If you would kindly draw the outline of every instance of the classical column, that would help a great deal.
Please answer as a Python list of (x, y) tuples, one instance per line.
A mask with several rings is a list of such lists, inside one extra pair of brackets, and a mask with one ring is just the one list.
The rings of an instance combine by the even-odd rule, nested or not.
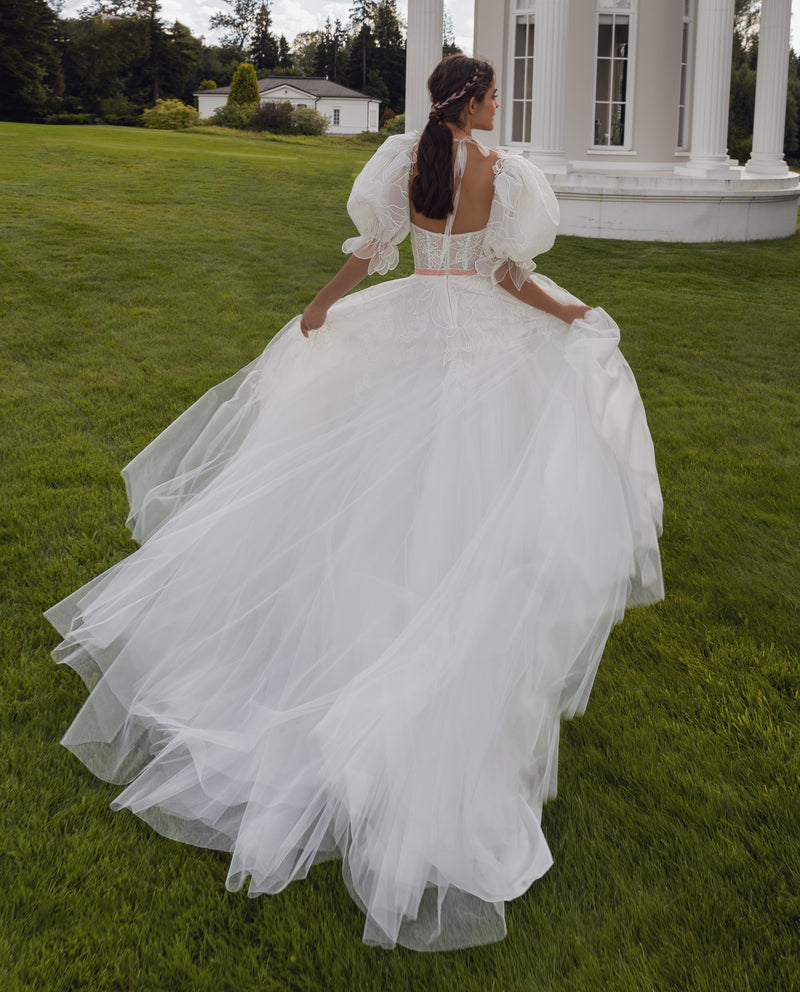
[(405, 127), (407, 133), (422, 129), (427, 122), (430, 109), (430, 99), (427, 89), (427, 80), (434, 67), (442, 59), (443, 35), (443, 0), (408, 0), (406, 72)]
[(730, 176), (732, 163), (727, 154), (728, 117), (734, 13), (734, 0), (698, 0), (690, 157), (688, 164), (676, 167), (676, 172), (713, 178)]
[(564, 129), (566, 101), (567, 47), (569, 0), (537, 0), (536, 9), (532, 90), (531, 141), (525, 155), (549, 172), (567, 172), (564, 145)]
[(754, 125), (752, 153), (745, 169), (749, 172), (770, 175), (787, 175), (789, 171), (783, 156), (790, 35), (791, 0), (762, 0), (760, 18)]

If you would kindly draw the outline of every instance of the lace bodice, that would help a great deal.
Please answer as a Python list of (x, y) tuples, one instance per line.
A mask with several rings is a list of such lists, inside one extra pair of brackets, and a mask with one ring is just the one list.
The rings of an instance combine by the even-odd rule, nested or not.
[[(449, 236), (450, 246), (446, 248), (447, 236), (424, 231), (410, 222), (409, 182), (418, 134), (392, 136), (377, 150), (355, 181), (348, 203), (348, 211), (359, 233), (343, 242), (342, 250), (370, 260), (369, 272), (384, 274), (397, 266), (399, 259), (398, 245), (411, 231), (416, 267), (423, 269), (447, 268), (473, 270), (499, 284), (508, 274), (519, 288), (528, 279), (533, 268), (532, 258), (552, 247), (558, 223), (558, 203), (544, 175), (522, 156), (502, 155), (495, 168), (494, 195), (485, 230)], [(456, 154), (455, 167), (456, 177), (463, 172), (466, 150), (462, 141)], [(449, 259), (443, 257), (447, 250)]]
[[(482, 256), (486, 229), (458, 234), (450, 234), (448, 238), (445, 234), (428, 231), (411, 223), (411, 241), (416, 269), (433, 270), (448, 269), (465, 271), (475, 269), (478, 261)], [(447, 248), (449, 240), (449, 253)]]

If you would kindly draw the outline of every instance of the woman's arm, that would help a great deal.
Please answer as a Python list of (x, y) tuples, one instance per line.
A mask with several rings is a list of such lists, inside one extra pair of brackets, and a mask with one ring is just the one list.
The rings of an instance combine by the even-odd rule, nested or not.
[(502, 288), (521, 301), (570, 324), (575, 320), (583, 317), (591, 308), (583, 304), (560, 304), (539, 287), (535, 282), (529, 280), (518, 290), (509, 272), (499, 283)]
[(324, 322), (329, 308), (356, 286), (368, 275), (370, 259), (351, 255), (331, 281), (322, 288), (311, 303), (304, 310), (301, 319), (301, 330), (304, 336), (308, 337), (310, 331), (318, 329)]

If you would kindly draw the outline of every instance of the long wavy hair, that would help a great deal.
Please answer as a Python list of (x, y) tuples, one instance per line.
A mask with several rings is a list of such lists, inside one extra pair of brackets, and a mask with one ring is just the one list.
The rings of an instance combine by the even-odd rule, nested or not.
[(418, 144), (416, 170), (410, 187), (411, 200), (416, 211), (426, 217), (433, 219), (445, 219), (453, 209), (453, 139), (447, 123), (459, 124), (464, 110), (472, 98), (480, 101), (490, 89), (495, 74), (490, 62), (454, 54), (442, 60), (435, 68), (428, 81), (432, 105), (429, 120), (423, 131)]

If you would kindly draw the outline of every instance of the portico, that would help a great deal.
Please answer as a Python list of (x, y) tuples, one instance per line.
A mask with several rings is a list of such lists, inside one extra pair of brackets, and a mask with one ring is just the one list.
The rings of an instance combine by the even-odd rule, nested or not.
[[(728, 158), (727, 138), (734, 0), (475, 0), (475, 53), (496, 65), (502, 108), (490, 143), (529, 157), (545, 171), (561, 203), (561, 233), (613, 238), (672, 241), (748, 240), (789, 236), (795, 232), (800, 185), (782, 156), (788, 66), (791, 0), (762, 0), (753, 148), (745, 167)], [(424, 84), (441, 51), (442, 0), (409, 0), (407, 129), (420, 129), (427, 120), (428, 102)]]

